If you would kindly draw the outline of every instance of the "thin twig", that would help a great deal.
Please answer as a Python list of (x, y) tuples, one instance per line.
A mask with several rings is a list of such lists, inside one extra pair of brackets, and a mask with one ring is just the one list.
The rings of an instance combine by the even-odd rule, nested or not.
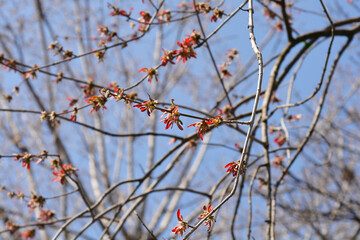
[(138, 214), (137, 211), (134, 211), (134, 213), (138, 218), (141, 223), (146, 229), (149, 233), (153, 239), (157, 240), (156, 236), (153, 234), (153, 233), (146, 225)]

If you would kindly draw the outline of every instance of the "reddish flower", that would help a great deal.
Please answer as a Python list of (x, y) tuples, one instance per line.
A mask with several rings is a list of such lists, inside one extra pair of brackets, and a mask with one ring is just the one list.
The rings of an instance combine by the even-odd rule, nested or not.
[(292, 122), (300, 120), (302, 118), (302, 114), (298, 114), (296, 115), (291, 115), (287, 116), (287, 120), (290, 122)]
[(87, 85), (83, 86), (81, 86), (83, 93), (86, 96), (84, 97), (88, 97), (96, 93), (95, 92), (95, 91), (93, 83), (94, 79), (93, 77), (90, 77), (90, 79)]
[(47, 222), (52, 219), (55, 215), (55, 212), (50, 210), (42, 210), (41, 212), (40, 210), (39, 219), (39, 220), (43, 222)]
[(168, 51), (163, 48), (162, 51), (163, 49), (164, 55), (159, 59), (161, 60), (161, 64), (162, 66), (166, 66), (169, 61), (171, 64), (175, 64), (175, 62), (173, 62), (174, 56), (175, 55), (177, 54), (177, 50), (169, 51)]
[(230, 78), (228, 77), (232, 76), (228, 69), (227, 68), (226, 64), (224, 64), (220, 66), (220, 70), (224, 75), (226, 78)]
[[(141, 23), (138, 28), (137, 30), (140, 32), (144, 33), (147, 32), (148, 28), (147, 25)], [(136, 37), (135, 35), (134, 38)]]
[(187, 10), (189, 7), (186, 2), (181, 2), (177, 7), (181, 9), (182, 8), (185, 10)]
[(183, 63), (184, 63), (189, 59), (193, 57), (194, 58), (196, 58), (196, 54), (193, 48), (194, 41), (193, 41), (191, 37), (190, 37), (183, 39), (182, 43), (178, 41), (177, 43), (179, 47), (183, 48), (178, 50), (177, 51), (178, 55), (177, 59), (178, 63), (182, 58)]
[(162, 23), (164, 21), (168, 23), (170, 22), (171, 18), (171, 14), (170, 10), (164, 10), (160, 13), (158, 13), (158, 19), (159, 23)]
[(228, 168), (226, 172), (232, 172), (234, 178), (237, 174), (239, 170), (240, 171), (240, 175), (244, 174), (244, 173), (246, 169), (246, 162), (244, 159), (241, 167), (240, 169), (240, 160), (236, 160), (238, 161), (231, 162), (224, 166), (226, 167), (223, 168)]
[(73, 111), (70, 117), (70, 120), (74, 122), (76, 122), (76, 119), (77, 115), (76, 117), (78, 110), (74, 105), (73, 110)]
[(13, 99), (11, 95), (7, 95), (5, 94), (3, 95), (6, 100), (10, 103), (12, 100)]
[(280, 132), (278, 137), (274, 139), (274, 142), (280, 146), (284, 145), (284, 144), (286, 140), (285, 134), (284, 136), (283, 133)]
[(137, 20), (139, 20), (139, 22), (143, 23), (147, 23), (145, 24), (149, 23), (149, 22), (151, 18), (151, 16), (149, 12), (145, 11), (140, 11), (139, 13), (141, 17)]
[(35, 237), (36, 229), (29, 229), (31, 230), (27, 230), (26, 232), (21, 233), (21, 238), (24, 238), (26, 240), (33, 239)]
[(204, 223), (205, 226), (208, 226), (207, 231), (210, 231), (211, 229), (211, 227), (214, 221), (215, 223), (216, 221), (214, 216), (209, 216), (209, 214), (212, 210), (211, 203), (207, 208), (204, 204), (203, 209), (203, 213), (197, 218), (200, 219), (204, 219), (205, 217), (206, 221)]
[(8, 193), (7, 196), (11, 199), (13, 199), (16, 195), (16, 193), (12, 191)]
[(276, 155), (275, 158), (275, 160), (273, 160), (273, 167), (277, 168), (283, 165), (283, 163), (285, 160), (285, 158), (283, 157), (278, 156), (280, 155)]
[(264, 178), (260, 177), (256, 178), (260, 181), (259, 189), (263, 188), (261, 187), (263, 186), (268, 184), (268, 183)]
[[(73, 51), (67, 49), (61, 54), (63, 55), (63, 59), (72, 58), (73, 56)], [(71, 61), (71, 59), (68, 60)]]
[(149, 101), (145, 101), (140, 104), (134, 105), (132, 106), (139, 108), (143, 113), (146, 109), (148, 116), (150, 116), (151, 112), (155, 110), (155, 105), (157, 102), (157, 100), (152, 99), (148, 93)]
[(56, 42), (55, 40), (55, 42), (49, 44), (49, 45), (48, 49), (52, 51), (54, 51), (54, 56), (58, 54), (61, 54), (63, 51), (63, 46), (59, 45), (57, 40)]
[(222, 114), (225, 118), (226, 119), (230, 118), (232, 115), (233, 107), (228, 105), (226, 107), (225, 105), (222, 109), (218, 108), (217, 108), (219, 112), (218, 117), (219, 115), (222, 116)]
[(207, 124), (212, 125), (212, 124), (216, 126), (217, 128), (218, 126), (223, 120), (221, 115), (218, 115), (216, 116), (215, 117), (210, 119), (211, 120), (206, 121)]
[(94, 54), (98, 61), (98, 63), (103, 62), (105, 58), (105, 55), (106, 51), (105, 50), (103, 51), (91, 49), (91, 50)]
[(164, 107), (169, 110), (169, 112), (165, 111), (162, 112), (164, 112), (162, 116), (160, 117), (162, 117), (166, 114), (167, 114), (165, 118), (160, 121), (164, 122), (166, 125), (165, 130), (166, 130), (170, 127), (172, 128), (174, 123), (176, 123), (179, 129), (183, 131), (183, 127), (181, 125), (183, 124), (181, 120), (180, 119), (180, 114), (178, 111), (178, 106), (174, 105), (173, 98), (172, 100), (172, 105), (170, 108)]
[(179, 208), (177, 212), (177, 216), (179, 223), (180, 224), (173, 229), (171, 230), (176, 234), (180, 234), (178, 235), (182, 236), (186, 229), (189, 227), (188, 222), (187, 222), (183, 220), (183, 216), (181, 215), (180, 214), (180, 210)]
[(16, 67), (17, 63), (16, 63), (15, 59), (9, 59), (11, 60), (7, 60), (3, 62), (4, 66), (3, 68), (4, 70), (8, 68), (11, 70), (12, 68), (15, 72), (16, 71)]
[(224, 10), (220, 10), (216, 7), (213, 11), (213, 16), (212, 14), (210, 21), (211, 19), (211, 23), (212, 21), (216, 22), (219, 17), (221, 20), (224, 13)]
[(210, 19), (211, 22), (214, 22), (212, 21), (216, 22), (217, 21), (217, 17), (214, 15), (212, 15)]
[(231, 172), (233, 173), (233, 177), (235, 177), (237, 174), (239, 166), (239, 162), (240, 164), (239, 159), (238, 161), (234, 162), (236, 161), (227, 164), (226, 166), (225, 164), (225, 168), (228, 168), (226, 172)]
[(32, 159), (33, 161), (33, 157), (32, 155), (28, 153), (23, 153), (25, 154), (17, 154), (14, 159), (14, 161), (18, 161), (20, 158), (22, 162), (22, 167), (26, 167), (28, 171), (29, 169), (30, 171), (30, 166)]
[(119, 87), (118, 87), (113, 91), (118, 95), (114, 95), (114, 97), (116, 100), (116, 102), (120, 101), (124, 96), (125, 95), (124, 93), (124, 89), (123, 89)]
[(100, 92), (102, 90), (99, 90), (100, 94), (101, 95), (95, 96), (93, 96), (85, 100), (85, 102), (91, 104), (93, 106), (91, 111), (90, 112), (91, 114), (94, 110), (97, 111), (102, 107), (103, 109), (107, 109), (105, 105), (106, 101), (107, 103), (107, 98), (104, 94)]
[(113, 10), (112, 11), (109, 15), (112, 16), (118, 16), (116, 15), (124, 16), (129, 18), (133, 10), (133, 9), (132, 7), (128, 13), (124, 10), (120, 10), (120, 9), (108, 3), (108, 8)]
[(280, 32), (283, 31), (283, 26), (281, 22), (279, 21), (278, 20), (275, 26), (275, 29)]
[(26, 79), (30, 78), (33, 79), (37, 77), (36, 72), (37, 71), (38, 71), (39, 66), (36, 64), (34, 64), (32, 69), (28, 72), (26, 72), (25, 77)]
[(154, 76), (157, 82), (158, 81), (158, 77), (157, 77), (158, 75), (157, 70), (152, 68), (148, 69), (149, 68), (143, 68), (138, 71), (140, 72), (146, 72), (147, 74), (147, 78), (149, 83), (151, 83), (151, 82), (153, 78)]
[(6, 231), (7, 230), (8, 230), (10, 234), (14, 234), (19, 228), (19, 225), (10, 220), (7, 220), (5, 224)]
[(31, 211), (36, 208), (39, 207), (37, 208), (42, 208), (45, 203), (46, 199), (43, 196), (32, 194), (29, 203), (28, 201), (28, 206), (31, 210), (29, 211)]
[(188, 35), (188, 39), (189, 38), (192, 40), (193, 44), (200, 44), (201, 36), (201, 35), (194, 30), (193, 30), (191, 35)]
[(101, 26), (96, 27), (96, 30), (100, 33), (100, 37), (106, 37), (108, 35), (109, 31), (108, 27), (105, 25)]
[(197, 127), (196, 131), (197, 131), (198, 136), (203, 140), (203, 136), (209, 128), (209, 127), (206, 121), (204, 120), (200, 121), (202, 122), (197, 122), (190, 125), (187, 127)]
[(58, 72), (57, 77), (57, 79), (53, 80), (54, 82), (58, 83), (62, 81), (63, 77), (63, 72)]
[(263, 15), (267, 16), (266, 17), (266, 20), (270, 19), (274, 19), (276, 17), (276, 13), (271, 10), (268, 8), (264, 8), (263, 11)]
[(238, 149), (241, 154), (243, 150), (243, 147), (236, 143), (233, 145)]
[[(99, 26), (95, 29), (99, 31), (100, 35), (100, 37), (101, 37), (108, 42), (112, 41), (112, 38), (118, 35), (117, 34), (115, 31), (110, 31), (108, 27), (105, 25), (101, 26)], [(104, 40), (100, 40), (99, 44), (97, 45), (102, 46), (103, 46), (106, 44), (102, 41)]]
[(78, 99), (74, 99), (74, 98), (67, 97), (67, 98), (70, 102), (69, 103), (69, 107), (73, 106), (77, 103)]
[(237, 57), (239, 52), (238, 51), (237, 49), (230, 49), (226, 50), (230, 53), (226, 54), (226, 55), (228, 58), (229, 63), (231, 61), (236, 57)]
[(195, 6), (195, 8), (193, 4), (192, 7), (194, 7), (194, 9), (199, 12), (204, 12), (204, 15), (210, 12), (211, 10), (211, 5), (208, 3), (200, 2), (202, 3), (196, 3)]
[(70, 164), (68, 165), (64, 164), (62, 168), (57, 172), (53, 172), (53, 175), (57, 176), (53, 179), (54, 182), (59, 181), (63, 185), (66, 180), (66, 176), (68, 175), (75, 174), (73, 175), (77, 176), (76, 171), (78, 171), (78, 169), (71, 166), (73, 165)]
[(115, 82), (107, 83), (107, 84), (110, 89), (114, 90), (114, 91), (116, 94), (118, 90), (117, 90), (119, 87), (117, 83), (118, 82), (113, 81)]
[(16, 196), (17, 200), (18, 199), (24, 200), (24, 196), (25, 197), (23, 193), (22, 192), (18, 190)]

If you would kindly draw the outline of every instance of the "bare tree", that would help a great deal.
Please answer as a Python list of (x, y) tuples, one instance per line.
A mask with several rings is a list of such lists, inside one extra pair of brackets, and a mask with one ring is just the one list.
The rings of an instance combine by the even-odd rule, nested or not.
[(0, 62), (4, 69), (0, 73), (1, 200), (0, 209), (1, 224), (0, 233), (3, 238), (28, 239), (164, 239), (179, 237), (185, 239), (357, 239), (360, 232), (358, 167), (359, 163), (359, 82), (358, 71), (359, 60), (360, 4), (356, 1), (287, 1), (283, 0), (203, 1), (190, 0), (182, 2), (159, 0), (97, 2), (93, 1), (24, 1), (1, 1)]

